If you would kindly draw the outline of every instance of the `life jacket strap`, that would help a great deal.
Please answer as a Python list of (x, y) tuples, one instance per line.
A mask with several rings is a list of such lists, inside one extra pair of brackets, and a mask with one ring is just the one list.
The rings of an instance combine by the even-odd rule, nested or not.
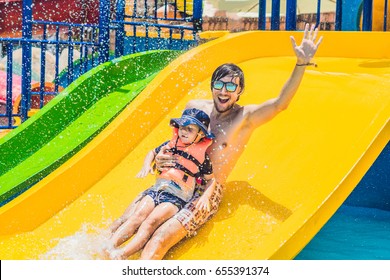
[[(196, 178), (200, 176), (200, 173), (199, 172), (195, 174), (193, 173), (185, 167), (182, 165), (177, 163), (175, 167), (175, 168), (180, 170), (184, 172), (186, 174), (184, 175), (190, 176)], [(184, 179), (186, 178), (182, 178)], [(185, 181), (187, 180), (183, 180)], [(187, 178), (188, 180), (188, 177)]]
[(176, 154), (180, 156), (193, 162), (196, 166), (200, 166), (201, 164), (195, 157), (189, 154), (188, 153), (181, 150), (179, 150), (176, 148), (171, 148), (170, 151), (174, 154)]

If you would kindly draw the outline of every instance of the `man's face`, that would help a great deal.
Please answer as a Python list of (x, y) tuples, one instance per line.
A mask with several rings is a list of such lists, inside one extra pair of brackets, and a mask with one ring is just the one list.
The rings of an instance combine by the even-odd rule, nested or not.
[(229, 75), (215, 81), (212, 86), (212, 91), (213, 95), (214, 105), (216, 109), (219, 113), (222, 113), (230, 110), (234, 105), (236, 103), (241, 91), (239, 84), (241, 78)]

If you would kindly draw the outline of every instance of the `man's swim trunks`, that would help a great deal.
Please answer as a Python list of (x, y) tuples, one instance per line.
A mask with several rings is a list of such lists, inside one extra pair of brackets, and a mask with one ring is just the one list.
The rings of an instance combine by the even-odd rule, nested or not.
[(210, 211), (204, 210), (200, 210), (194, 209), (198, 198), (202, 195), (202, 191), (196, 191), (192, 199), (174, 216), (183, 226), (187, 232), (187, 236), (191, 236), (196, 235), (196, 231), (206, 222), (213, 217), (218, 210), (220, 204), (223, 196), (223, 185), (217, 184), (214, 192), (211, 197), (210, 202)]

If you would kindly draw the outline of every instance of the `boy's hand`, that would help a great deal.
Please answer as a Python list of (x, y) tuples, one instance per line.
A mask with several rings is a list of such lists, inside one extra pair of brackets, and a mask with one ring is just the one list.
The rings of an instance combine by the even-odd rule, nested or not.
[(146, 177), (149, 173), (153, 173), (152, 170), (153, 169), (149, 166), (145, 167), (143, 167), (136, 176), (136, 178), (142, 178)]

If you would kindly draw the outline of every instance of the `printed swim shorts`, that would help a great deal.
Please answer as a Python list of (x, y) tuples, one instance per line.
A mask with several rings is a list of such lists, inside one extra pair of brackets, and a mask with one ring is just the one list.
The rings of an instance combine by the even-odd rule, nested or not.
[(195, 209), (196, 202), (203, 192), (201, 189), (197, 189), (193, 197), (174, 217), (183, 225), (187, 232), (187, 237), (196, 235), (196, 231), (205, 223), (213, 217), (217, 212), (223, 196), (223, 185), (217, 184), (214, 192), (211, 197), (210, 202), (210, 211), (204, 210), (199, 210)]

